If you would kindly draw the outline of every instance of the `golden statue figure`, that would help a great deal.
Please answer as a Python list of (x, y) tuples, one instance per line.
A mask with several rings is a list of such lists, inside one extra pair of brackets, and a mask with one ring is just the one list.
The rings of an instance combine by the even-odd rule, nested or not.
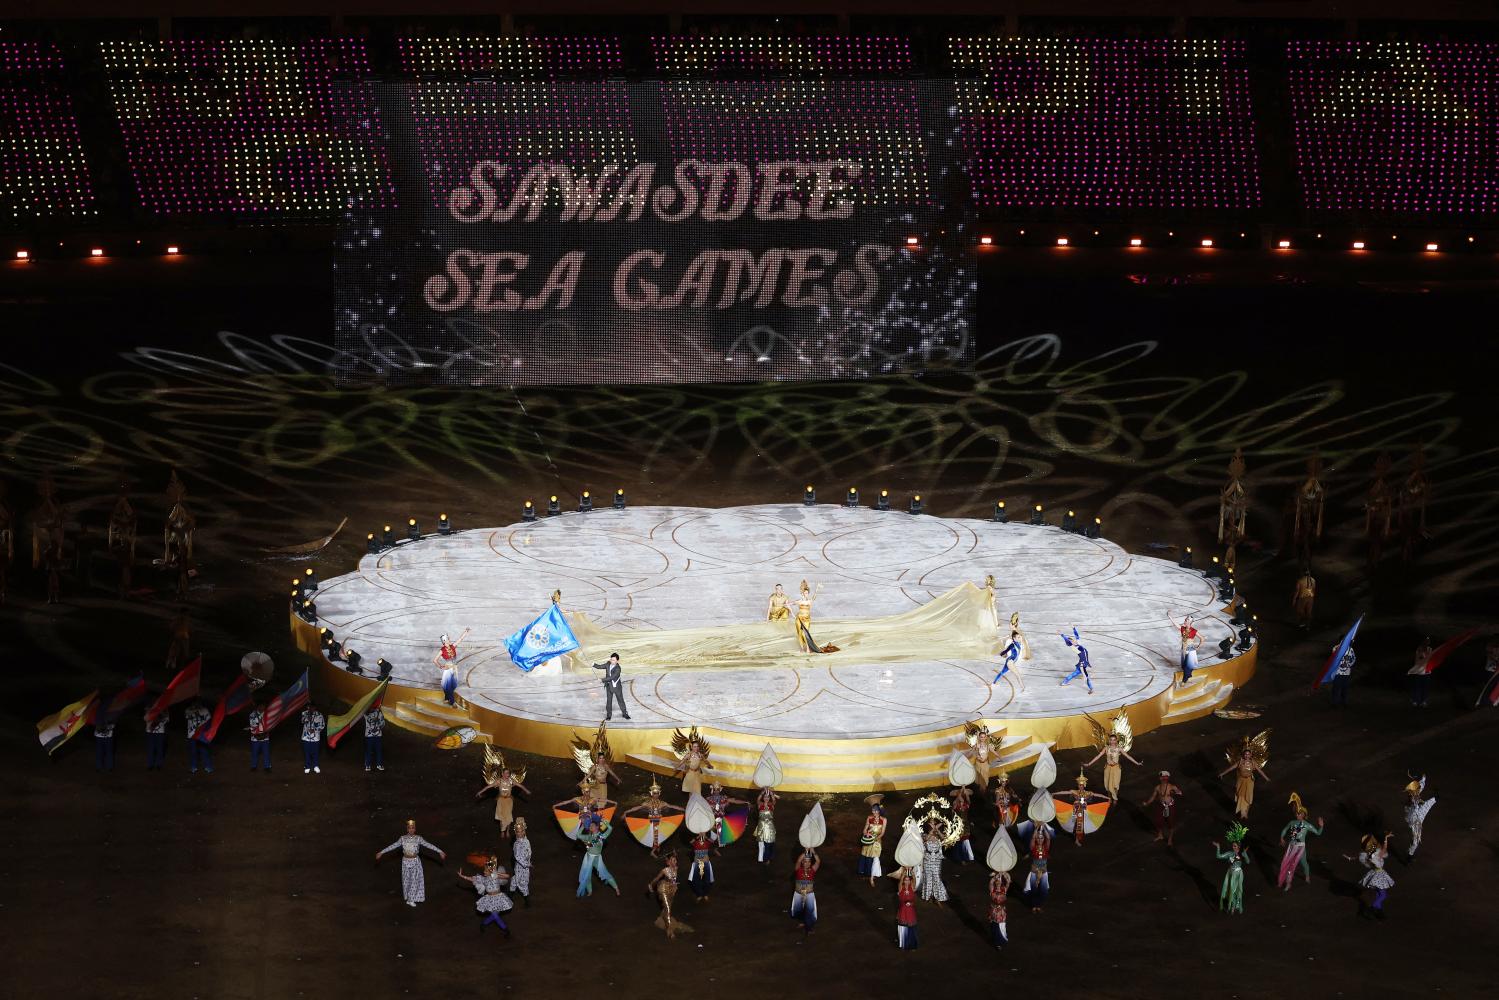
[(185, 505), (186, 490), (173, 468), (166, 493), (168, 499), (172, 504), (167, 516), (164, 528), (164, 555), (162, 564), (164, 568), (178, 570), (178, 597), (186, 596), (193, 551), (193, 538), (196, 522), (194, 516)]
[(135, 555), (137, 516), (128, 498), (129, 483), (121, 483), (120, 494), (109, 517), (107, 542), (109, 550), (115, 554), (120, 566), (119, 587), (119, 596), (124, 598), (132, 581), (132, 572)]
[(1295, 495), (1295, 516), (1293, 528), (1293, 538), (1299, 558), (1304, 562), (1309, 558), (1312, 549), (1322, 536), (1326, 490), (1319, 477), (1322, 465), (1320, 457), (1314, 456), (1307, 461), (1307, 476)]
[(1226, 547), (1225, 566), (1232, 567), (1236, 559), (1236, 547), (1246, 536), (1248, 501), (1247, 489), (1244, 482), (1245, 464), (1241, 448), (1237, 448), (1228, 466), (1228, 479), (1220, 492), (1220, 512), (1217, 537)]
[(1268, 739), (1271, 732), (1267, 729), (1256, 735), (1243, 737), (1240, 745), (1229, 747), (1225, 752), (1229, 765), (1219, 774), (1219, 778), (1232, 772), (1237, 772), (1235, 789), (1236, 815), (1247, 820), (1254, 795), (1254, 787), (1256, 775), (1268, 784), (1270, 780), (1263, 768), (1268, 761)]
[(1424, 448), (1418, 447), (1412, 458), (1412, 470), (1404, 482), (1398, 495), (1398, 524), (1402, 539), (1402, 556), (1408, 560), (1413, 554), (1417, 542), (1427, 537), (1426, 518), (1429, 484), (1425, 471), (1426, 463)]
[(1376, 458), (1373, 481), (1366, 496), (1365, 507), (1366, 514), (1365, 533), (1368, 543), (1368, 557), (1370, 564), (1377, 562), (1381, 554), (1384, 541), (1390, 537), (1394, 504), (1390, 489), (1386, 481), (1392, 463), (1388, 454), (1381, 454)]
[(1308, 565), (1294, 587), (1292, 599), (1292, 606), (1299, 627), (1306, 628), (1310, 626), (1313, 615), (1316, 592), (1316, 582)]
[(786, 622), (790, 619), (789, 598), (785, 593), (782, 585), (777, 583), (768, 601), (767, 612), (767, 620), (773, 622)]

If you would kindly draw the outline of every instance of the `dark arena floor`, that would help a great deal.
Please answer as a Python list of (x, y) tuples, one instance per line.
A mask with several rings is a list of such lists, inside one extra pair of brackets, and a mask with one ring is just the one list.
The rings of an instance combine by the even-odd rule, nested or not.
[[(1499, 317), (1499, 32), (1492, 3), (549, 0), (539, 12), (461, 1), (49, 0), (0, 11), (0, 1000), (975, 996), (1155, 999), (1499, 997), (1499, 433), (1495, 433), (1495, 317)], [(169, 645), (186, 622), (211, 707), (260, 650), (276, 662), (261, 698), (284, 691), (303, 673), (330, 717), (375, 683), (315, 660), (289, 588), (309, 567), (324, 581), (366, 571), (318, 621), (395, 643), (385, 713), (479, 711), (467, 679), (458, 708), (436, 709), (420, 647), (428, 618), (451, 613), (453, 633), (483, 622), (483, 735), (524, 773), (534, 875), (506, 933), (479, 924), (473, 887), (459, 880), (483, 852), (509, 866), (476, 746), (435, 747), (433, 733), (389, 723), (385, 771), (363, 767), (362, 731), (299, 769), (299, 719), (271, 735), (272, 770), (251, 770), (247, 712), (225, 719), (210, 772), (190, 772), (183, 705), (173, 709), (164, 767), (147, 770), (143, 709), (125, 709), (112, 770), (96, 769), (92, 722), (56, 743), (48, 719), (96, 689), (106, 700), (141, 675), (152, 699), (170, 683)], [(621, 886), (575, 897), (582, 851), (549, 814), (578, 789), (561, 730), (592, 708), (586, 650), (622, 639), (661, 658), (625, 663), (659, 698), (613, 729), (621, 810), (644, 799), (689, 703), (715, 715), (716, 773), (746, 779), (735, 754), (778, 738), (788, 763), (776, 855), (766, 866), (748, 832), (717, 857), (707, 900), (682, 887), (674, 909), (693, 931), (674, 940), (655, 927), (657, 865), (627, 832), (603, 856)], [(972, 716), (1013, 729), (1015, 792), (1054, 737), (1057, 790), (1094, 756), (1082, 710), (1130, 709), (1138, 726), (1119, 801), (1082, 844), (1059, 834), (1044, 911), (1022, 898), (1023, 848), (1008, 905), (1008, 946), (990, 940), (991, 808), (974, 806), (974, 863), (945, 862), (949, 901), (916, 903), (920, 948), (897, 948), (897, 886), (858, 875), (867, 777), (886, 793), (888, 874), (900, 831)], [(617, 518), (568, 552), (623, 552), (634, 533), (670, 533), (673, 592), (642, 569), (596, 566), (609, 612), (568, 604), (594, 567), (572, 569), (564, 608), (579, 653), (521, 675), (495, 653), (515, 609), (547, 570), (515, 557), (517, 532), (422, 540), (405, 567), (361, 567), (369, 532), (503, 528), (528, 503), (628, 496), (629, 516), (570, 511), (532, 551), (551, 555), (586, 518)], [(1192, 599), (1218, 631), (1230, 633), (1212, 587), (1186, 572), (1218, 557), (1221, 492), (1242, 449), (1248, 515), (1235, 571), (1254, 639), (1173, 712), (1176, 633), (1152, 616)], [(1053, 630), (1081, 590), (1136, 642), (1094, 702), (1051, 679), (1071, 666)], [(1057, 711), (989, 681), (980, 558), (1047, 648), (1026, 669)], [(824, 586), (817, 621), (855, 635), (795, 652), (773, 613), (739, 598), (782, 568)], [(1235, 797), (1228, 747), (1268, 729), (1269, 752), (1244, 835), (1243, 913), (1220, 908)], [(1327, 492), (1310, 623), (1293, 615), (1295, 496), (1314, 457)], [(801, 818), (820, 806), (819, 922), (810, 934), (789, 917)], [(1378, 468), (1396, 491), (1424, 470), (1424, 526), (1413, 515), (1371, 548), (1366, 506)], [(423, 860), (427, 901), (404, 906), (398, 859), (373, 860), (408, 819), (448, 854)], [(1310, 879), (1276, 884), (1294, 792), (1326, 830), (1309, 841)], [(174, 473), (197, 520), (187, 574), (162, 569)], [(960, 536), (940, 571), (860, 530)], [(1182, 789), (1174, 845), (1156, 841), (1148, 799), (1160, 768)], [(1333, 647), (1360, 620), (1346, 706), (1316, 688)], [(1018, 521), (1070, 512), (1104, 540), (1039, 545)], [(1366, 837), (1390, 835), (1393, 886), (1378, 912), (1359, 856)], [(109, 520), (123, 488), (139, 518), (130, 582), (111, 548)], [(1416, 706), (1409, 672), (1421, 645), (1462, 637)], [(744, 525), (639, 509), (786, 505)], [(32, 560), (47, 493), (60, 505), (63, 542), (50, 560)], [(1437, 800), (1413, 857), (1405, 809), (1413, 777)], [(807, 512), (795, 504), (888, 494), (892, 510)], [(875, 707), (854, 726), (817, 698)]]
[[(617, 388), (338, 390), (319, 367), (326, 304), (315, 257), (129, 264), (92, 278), (81, 265), (4, 272), (4, 479), (12, 509), (30, 510), (41, 473), (51, 470), (81, 551), (55, 606), (42, 603), (44, 580), (18, 557), (0, 624), (11, 694), (5, 701), (3, 818), (13, 840), (5, 867), (3, 993), (131, 997), (540, 996), (575, 988), (644, 997), (667, 989), (804, 991), (823, 996), (894, 995), (912, 990), (1073, 991), (1108, 997), (1491, 995), (1487, 936), (1499, 848), (1490, 778), (1499, 762), (1493, 709), (1475, 710), (1484, 641), (1462, 647), (1436, 677), (1429, 709), (1410, 708), (1404, 676), (1417, 641), (1493, 622), (1499, 530), (1487, 326), (1497, 301), (1487, 259), (1394, 282), (1357, 262), (1236, 276), (1227, 257), (1010, 251), (985, 266), (980, 359), (970, 372), (849, 382)], [(290, 646), (284, 591), (302, 565), (261, 550), (322, 536), (348, 515), (350, 525), (312, 564), (326, 577), (355, 565), (367, 527), (444, 510), (461, 526), (508, 523), (527, 497), (627, 488), (632, 502), (719, 506), (795, 498), (806, 483), (923, 495), (934, 515), (986, 516), (994, 500), (1079, 509), (1132, 552), (1211, 551), (1217, 491), (1234, 448), (1244, 448), (1253, 503), (1238, 581), (1262, 622), (1259, 673), (1234, 702), (1263, 709), (1256, 723), (1207, 718), (1141, 736), (1134, 751), (1150, 768), (1169, 767), (1186, 794), (1174, 851), (1151, 840), (1145, 769), (1128, 769), (1117, 816), (1082, 849), (1058, 838), (1052, 902), (1038, 915), (1012, 896), (1007, 951), (988, 946), (984, 865), (949, 866), (950, 906), (921, 908), (921, 950), (892, 948), (895, 894), (854, 874), (863, 806), (857, 795), (828, 796), (819, 927), (805, 938), (787, 918), (792, 827), (814, 797), (790, 794), (780, 808), (783, 851), (767, 869), (752, 864), (753, 846), (726, 848), (710, 901), (678, 903), (696, 934), (670, 942), (654, 927), (647, 852), (615, 840), (606, 855), (625, 892), (575, 900), (576, 849), (544, 815), (575, 781), (572, 762), (530, 760), (534, 903), (511, 913), (512, 939), (476, 934), (471, 891), (453, 876), (465, 853), (497, 846), (474, 755), (437, 753), (424, 738), (391, 728), (386, 773), (364, 773), (355, 741), (325, 755), (322, 776), (299, 775), (289, 729), (274, 738), (275, 776), (249, 772), (240, 725), (220, 737), (214, 775), (189, 775), (179, 727), (162, 772), (146, 772), (139, 725), (122, 724), (116, 771), (96, 774), (87, 732), (50, 758), (34, 741), (32, 723), (94, 686), (107, 689), (139, 670), (160, 686), (170, 619), (186, 604), (209, 692), (223, 688), (246, 649), (269, 651), (287, 683), (306, 657)], [(1429, 538), (1368, 566), (1360, 508), (1375, 456), (1389, 451), (1401, 470), (1419, 445), (1430, 459)], [(1251, 819), (1244, 916), (1219, 913), (1214, 852), (1233, 806), (1222, 749), (1252, 725), (1273, 729), (1268, 774)], [(1293, 628), (1284, 505), (1311, 453), (1323, 455), (1330, 492), (1314, 626)], [(179, 470), (198, 520), (196, 575), (184, 603), (151, 567), (170, 469)], [(401, 907), (395, 864), (370, 862), (410, 816), (450, 857), (427, 865), (428, 904)], [(100, 537), (119, 482), (129, 481), (143, 528), (134, 590), (121, 600)], [(1328, 826), (1311, 844), (1311, 884), (1276, 891), (1277, 836), (1293, 789)], [(1396, 831), (1388, 917), (1362, 918), (1353, 855), (1363, 834)], [(1339, 711), (1309, 689), (1327, 650), (1358, 613), (1367, 615), (1350, 705)], [(1418, 861), (1406, 863), (1401, 809), (1407, 772), (1426, 773), (1438, 799)], [(621, 766), (621, 802), (643, 795), (647, 774)], [(1057, 756), (1064, 777), (1088, 755), (1070, 750)], [(61, 347), (63, 329), (80, 331), (88, 350)]]

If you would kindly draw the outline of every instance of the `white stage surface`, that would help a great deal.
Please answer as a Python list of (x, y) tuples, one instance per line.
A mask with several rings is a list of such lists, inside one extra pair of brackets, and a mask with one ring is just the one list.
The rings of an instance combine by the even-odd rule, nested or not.
[[(798, 654), (788, 627), (785, 655), (754, 666), (670, 667), (623, 658), (630, 722), (616, 714), (609, 731), (701, 725), (719, 733), (719, 740), (757, 751), (766, 740), (865, 740), (931, 734), (979, 718), (1007, 723), (1095, 715), (1158, 698), (1167, 717), (1180, 649), (1170, 618), (1193, 614), (1202, 633), (1201, 666), (1218, 664), (1217, 643), (1233, 633), (1212, 581), (1166, 560), (1133, 556), (1111, 542), (1051, 528), (827, 506), (762, 505), (723, 509), (648, 507), (566, 514), (537, 521), (429, 537), (363, 558), (356, 572), (324, 581), (316, 595), (320, 621), (361, 653), (367, 666), (380, 656), (393, 663), (395, 684), (436, 689), (440, 675), (431, 663), (440, 635), (473, 631), (460, 650), (460, 695), (470, 706), (511, 718), (590, 732), (604, 716), (604, 692), (597, 673), (572, 656), (561, 670), (526, 674), (511, 664), (503, 638), (544, 611), (554, 588), (571, 620), (632, 633), (763, 622), (771, 587), (781, 582), (792, 599), (802, 578), (819, 587), (812, 630), (818, 642), (841, 645), (839, 621), (908, 614), (966, 583), (981, 587), (986, 573), (996, 577), (1001, 626), (1017, 611), (1034, 656), (1022, 665), (1024, 689), (1011, 676), (993, 685), (1001, 633), (972, 614), (973, 639), (961, 648), (862, 656), (857, 643), (832, 655)], [(1076, 626), (1092, 656), (1094, 692), (1079, 679), (1061, 687), (1077, 656), (1057, 635)], [(1207, 709), (1226, 700), (1231, 683), (1195, 707)], [(580, 652), (601, 660), (609, 650), (586, 645)], [(1204, 679), (1204, 695), (1220, 684)]]

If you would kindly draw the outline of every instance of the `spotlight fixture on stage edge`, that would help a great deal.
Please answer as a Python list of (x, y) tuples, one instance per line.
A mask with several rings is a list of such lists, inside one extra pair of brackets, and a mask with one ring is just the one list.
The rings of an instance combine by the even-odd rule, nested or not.
[(816, 502), (816, 495), (813, 485), (809, 484), (805, 487), (803, 501), (804, 506), (813, 506)]
[(530, 500), (524, 501), (523, 512), (523, 521), (531, 522), (536, 520), (536, 513), (533, 502)]
[(1061, 526), (1063, 531), (1071, 533), (1076, 532), (1076, 516), (1074, 510), (1068, 509), (1063, 517)]
[(1036, 504), (1031, 513), (1030, 524), (1035, 525), (1045, 525), (1043, 507), (1041, 504)]
[(314, 569), (311, 567), (307, 567), (302, 578), (302, 587), (305, 593), (312, 594), (316, 592), (318, 586)]
[(555, 516), (560, 514), (560, 505), (558, 497), (554, 494), (549, 496), (547, 511), (548, 516)]
[(383, 526), (382, 539), (382, 546), (388, 548), (394, 546), (395, 540), (392, 526), (388, 524)]
[(847, 493), (844, 506), (850, 508), (857, 508), (859, 505), (859, 496), (857, 488), (850, 487)]
[(380, 546), (373, 532), (367, 533), (367, 549), (370, 554), (377, 554), (380, 550)]
[(1193, 561), (1192, 548), (1188, 546), (1184, 548), (1178, 564), (1180, 568), (1193, 569)]
[(348, 650), (345, 656), (348, 672), (356, 674), (364, 674), (360, 664), (362, 658), (360, 654), (353, 650)]
[(1101, 517), (1095, 517), (1085, 530), (1085, 537), (1097, 539), (1101, 536)]
[(438, 531), (440, 535), (446, 536), (450, 535), (452, 530), (450, 521), (446, 513), (442, 513), (439, 517)]
[(415, 518), (408, 519), (407, 536), (410, 541), (420, 541), (421, 535), (418, 524)]
[(1008, 517), (1005, 501), (1001, 500), (994, 503), (993, 521), (997, 523), (1007, 523)]
[(626, 507), (626, 497), (625, 492), (622, 488), (616, 490), (613, 500), (613, 506), (615, 510), (624, 510)]
[(391, 675), (393, 667), (384, 657), (377, 660), (378, 674), (379, 679), (385, 679)]
[(920, 494), (916, 494), (911, 498), (909, 509), (909, 513), (913, 515), (918, 515), (923, 513), (923, 504)]
[(578, 509), (581, 512), (588, 512), (592, 510), (593, 506), (590, 491), (585, 490), (580, 494)]
[(889, 497), (888, 490), (882, 489), (876, 502), (875, 509), (882, 511), (889, 511)]

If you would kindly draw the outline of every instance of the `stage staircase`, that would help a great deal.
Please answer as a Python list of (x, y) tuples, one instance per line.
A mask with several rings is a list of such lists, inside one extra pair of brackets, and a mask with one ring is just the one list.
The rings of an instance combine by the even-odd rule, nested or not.
[(479, 732), (476, 742), (493, 743), (491, 737), (483, 731), (481, 724), (471, 713), (461, 698), (458, 708), (447, 705), (438, 692), (418, 691), (413, 697), (400, 701), (386, 711), (387, 720), (398, 727), (435, 738), (447, 729), (456, 726), (470, 726)]
[[(905, 738), (808, 740), (748, 737), (704, 728), (700, 731), (710, 746), (712, 767), (705, 774), (722, 777), (726, 784), (743, 789), (752, 785), (752, 776), (766, 742), (772, 745), (786, 772), (779, 791), (865, 792), (887, 790), (932, 788), (947, 785), (947, 763), (952, 750), (967, 747), (962, 725), (951, 729)], [(992, 731), (1002, 735), (1001, 757), (991, 765), (991, 774), (1028, 766), (1037, 758), (1043, 745), (1027, 735), (1009, 735), (995, 722), (987, 722)], [(669, 744), (656, 744), (647, 752), (626, 754), (628, 762), (662, 775), (671, 775), (678, 762)]]
[(1170, 701), (1162, 720), (1163, 725), (1187, 721), (1207, 715), (1228, 702), (1235, 689), (1233, 683), (1208, 676), (1200, 676), (1184, 688), (1180, 686), (1173, 687)]

